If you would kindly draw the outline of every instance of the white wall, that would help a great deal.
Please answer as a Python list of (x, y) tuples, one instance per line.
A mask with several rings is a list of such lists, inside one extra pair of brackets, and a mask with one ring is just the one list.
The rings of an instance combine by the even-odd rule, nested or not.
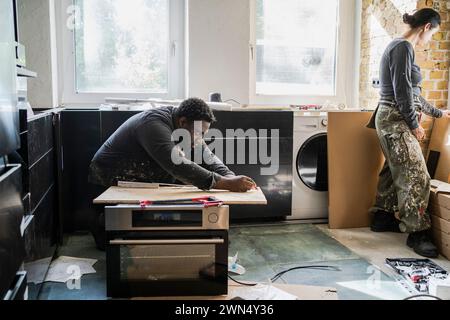
[(58, 88), (57, 81), (55, 27), (54, 0), (18, 0), (19, 28), (19, 40), (26, 48), (27, 68), (38, 73), (38, 78), (28, 80), (28, 98), (33, 108), (52, 108), (58, 106)]
[(250, 9), (249, 0), (189, 0), (188, 9), (188, 19), (187, 23), (189, 28), (188, 53), (187, 95), (207, 99), (210, 92), (221, 92), (223, 99), (235, 99), (242, 103), (248, 103), (249, 97), (249, 52), (250, 30)]

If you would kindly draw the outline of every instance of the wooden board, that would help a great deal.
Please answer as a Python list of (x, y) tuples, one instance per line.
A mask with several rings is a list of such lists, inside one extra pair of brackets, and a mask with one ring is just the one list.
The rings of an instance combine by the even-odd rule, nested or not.
[[(273, 286), (286, 292), (298, 297), (298, 300), (338, 300), (338, 294), (337, 289), (330, 287), (307, 286), (303, 285), (274, 284), (273, 284)], [(226, 296), (184, 297), (138, 297), (130, 299), (132, 300), (176, 300), (199, 301), (206, 301), (210, 300), (215, 301), (226, 301), (231, 299), (233, 294), (233, 290), (239, 288), (243, 288), (244, 286), (235, 283), (229, 280), (229, 288), (228, 286), (229, 294)], [(250, 289), (252, 287), (246, 287)]]
[(328, 142), (329, 184), (329, 225), (331, 229), (341, 229), (367, 227), (370, 223), (370, 215), (368, 211), (375, 201), (379, 173), (384, 162), (384, 157), (382, 153), (378, 138), (375, 130), (365, 127), (373, 113), (370, 112), (329, 112)]
[(434, 125), (429, 147), (429, 151), (436, 151), (440, 152), (440, 156), (435, 176), (435, 179), (442, 181), (449, 182), (450, 176), (450, 119), (436, 119)]
[(107, 191), (94, 200), (94, 204), (138, 204), (143, 200), (155, 201), (194, 198), (206, 196), (213, 196), (222, 201), (228, 205), (267, 205), (267, 201), (261, 189), (250, 191), (246, 193), (236, 193), (219, 190), (203, 191), (194, 187), (182, 188), (139, 189), (129, 188), (110, 187)]

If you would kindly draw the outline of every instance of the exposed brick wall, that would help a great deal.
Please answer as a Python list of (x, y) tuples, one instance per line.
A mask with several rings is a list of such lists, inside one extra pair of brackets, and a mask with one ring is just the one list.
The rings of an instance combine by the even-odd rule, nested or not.
[[(449, 72), (450, 64), (450, 14), (447, 8), (447, 0), (363, 0), (361, 51), (360, 98), (360, 105), (364, 108), (375, 108), (379, 97), (378, 89), (372, 88), (371, 80), (379, 75), (379, 64), (381, 56), (386, 46), (392, 39), (401, 35), (407, 27), (402, 20), (403, 13), (426, 7), (438, 9), (441, 14), (443, 21), (440, 32), (436, 33), (433, 40), (426, 48), (416, 47), (416, 59), (421, 68), (424, 79), (423, 86), (423, 96), (431, 103), (440, 108), (447, 107), (448, 101)], [(426, 154), (433, 124), (433, 120), (424, 116), (422, 123), (427, 132), (427, 138), (422, 144), (422, 148)]]

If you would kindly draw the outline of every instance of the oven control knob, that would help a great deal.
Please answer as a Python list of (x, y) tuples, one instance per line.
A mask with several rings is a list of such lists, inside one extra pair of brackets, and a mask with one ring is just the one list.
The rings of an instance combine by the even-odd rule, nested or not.
[(217, 223), (219, 220), (219, 218), (217, 214), (216, 213), (212, 213), (208, 215), (208, 221), (213, 224)]
[(321, 123), (323, 125), (321, 126), (327, 127), (328, 125), (328, 120), (327, 119), (323, 119)]

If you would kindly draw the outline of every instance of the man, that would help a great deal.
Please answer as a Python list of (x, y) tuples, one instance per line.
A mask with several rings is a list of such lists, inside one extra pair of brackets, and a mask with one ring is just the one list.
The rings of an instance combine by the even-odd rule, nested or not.
[[(216, 189), (228, 190), (235, 192), (246, 192), (256, 187), (255, 183), (251, 178), (244, 176), (237, 176), (211, 152), (202, 138), (207, 132), (215, 119), (212, 111), (206, 103), (200, 99), (194, 98), (184, 101), (178, 108), (172, 107), (163, 107), (147, 111), (134, 116), (124, 123), (105, 143), (96, 154), (91, 163), (89, 177), (89, 182), (97, 186), (95, 196), (120, 181), (171, 183), (180, 182), (189, 185), (193, 185), (203, 190)], [(202, 148), (204, 160), (200, 165), (184, 157), (183, 153), (172, 139), (174, 131), (179, 129), (185, 129), (190, 137), (193, 147), (198, 144)], [(93, 233), (99, 248), (103, 248), (104, 238), (104, 231), (101, 223), (97, 222), (91, 225), (96, 226)], [(196, 132), (194, 123), (201, 124), (201, 132)], [(104, 219), (101, 217), (97, 221)]]

